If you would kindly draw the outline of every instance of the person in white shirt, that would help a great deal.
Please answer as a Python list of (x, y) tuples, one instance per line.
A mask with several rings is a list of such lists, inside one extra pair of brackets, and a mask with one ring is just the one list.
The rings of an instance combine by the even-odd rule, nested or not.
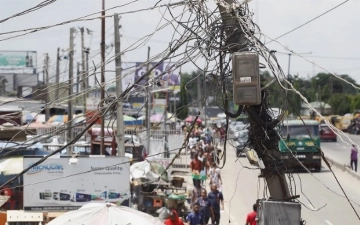
[(218, 190), (221, 192), (221, 186), (223, 182), (222, 181), (221, 175), (220, 172), (221, 170), (218, 168), (217, 167), (215, 162), (213, 162), (211, 167), (209, 171), (209, 175), (210, 185), (216, 185)]

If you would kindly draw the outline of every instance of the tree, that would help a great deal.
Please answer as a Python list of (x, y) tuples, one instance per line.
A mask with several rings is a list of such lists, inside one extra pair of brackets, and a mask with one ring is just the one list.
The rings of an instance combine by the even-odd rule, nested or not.
[(342, 115), (346, 113), (350, 112), (351, 104), (352, 102), (351, 95), (346, 95), (338, 93), (336, 93), (331, 96), (329, 103), (332, 108), (333, 112), (333, 114), (338, 115)]

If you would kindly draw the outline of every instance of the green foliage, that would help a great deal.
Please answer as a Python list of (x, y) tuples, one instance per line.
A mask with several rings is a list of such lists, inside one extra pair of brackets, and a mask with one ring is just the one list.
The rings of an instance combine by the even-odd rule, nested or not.
[(351, 104), (352, 96), (350, 95), (346, 95), (338, 93), (331, 95), (331, 97), (329, 103), (332, 107), (333, 111), (333, 114), (338, 115), (344, 115), (345, 113), (349, 113), (351, 110)]
[[(320, 101), (330, 104), (334, 114), (338, 114), (342, 115), (346, 113), (352, 112), (356, 109), (360, 109), (360, 96), (357, 96), (357, 90), (351, 85), (341, 80), (330, 74), (324, 73), (320, 73), (310, 79), (306, 79), (296, 76), (289, 75), (288, 80), (292, 83), (293, 87), (299, 91), (309, 102)], [(276, 82), (267, 89), (269, 95), (268, 99), (270, 107), (284, 107), (283, 100), (287, 96), (278, 83)], [(299, 95), (291, 91), (287, 91), (288, 106), (288, 110), (290, 114), (298, 115), (300, 111), (302, 100)], [(261, 74), (264, 85), (265, 84), (272, 80), (273, 76), (267, 71), (265, 71)], [(351, 83), (356, 85), (356, 81), (347, 75), (338, 75), (343, 79)], [(285, 96), (280, 99), (279, 96)]]
[[(337, 75), (351, 84), (345, 82), (337, 78), (331, 74), (324, 73), (320, 73), (310, 79), (306, 79), (293, 75), (289, 75), (288, 79), (292, 84), (309, 102), (320, 101), (327, 103), (332, 107), (332, 114), (337, 114), (342, 115), (346, 113), (350, 113), (360, 108), (360, 96), (356, 95), (359, 91), (350, 84), (356, 85), (356, 81), (347, 75)], [(267, 98), (269, 107), (287, 109), (288, 113), (297, 116), (300, 112), (303, 101), (299, 95), (291, 91), (284, 91), (277, 81), (275, 81), (267, 88), (268, 98)], [(183, 108), (179, 107), (185, 106), (189, 103), (197, 102), (197, 77), (202, 71), (192, 71), (194, 72), (182, 74), (180, 96), (180, 103), (178, 106), (178, 113), (182, 110), (184, 110), (179, 118), (185, 118), (188, 112), (187, 107)], [(224, 106), (221, 88), (220, 86), (213, 87), (205, 86), (204, 76), (200, 76), (201, 83), (200, 87), (202, 96), (208, 94), (214, 98), (214, 101), (209, 102), (209, 106)], [(261, 76), (262, 85), (265, 85), (273, 80), (274, 76), (268, 71), (262, 71)], [(227, 86), (227, 90), (230, 94), (229, 98), (229, 106), (233, 107), (235, 112), (237, 107), (232, 105), (232, 83), (230, 80), (226, 82)], [(286, 86), (284, 81), (283, 85)]]

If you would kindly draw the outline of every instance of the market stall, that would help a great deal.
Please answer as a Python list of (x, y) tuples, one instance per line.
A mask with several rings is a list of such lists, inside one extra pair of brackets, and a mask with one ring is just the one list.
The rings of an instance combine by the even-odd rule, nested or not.
[(144, 162), (135, 163), (130, 168), (131, 179), (132, 181), (131, 190), (132, 202), (137, 205), (137, 209), (151, 215), (158, 216), (159, 212), (158, 210), (164, 207), (177, 210), (179, 216), (185, 216), (187, 212), (185, 205), (187, 197), (187, 192), (186, 188), (182, 186), (184, 179), (174, 177), (173, 179), (170, 179), (163, 166), (163, 165), (153, 162), (144, 161)]

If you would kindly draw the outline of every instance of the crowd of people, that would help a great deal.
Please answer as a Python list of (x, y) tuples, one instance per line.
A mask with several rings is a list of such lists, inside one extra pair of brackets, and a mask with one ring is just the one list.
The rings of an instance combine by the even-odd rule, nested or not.
[[(193, 183), (194, 187), (191, 196), (191, 201), (192, 211), (186, 218), (189, 225), (208, 224), (211, 219), (211, 224), (217, 225), (220, 224), (220, 217), (221, 213), (224, 209), (224, 197), (222, 191), (222, 186), (223, 182), (221, 176), (221, 170), (216, 166), (219, 162), (219, 156), (221, 152), (216, 143), (222, 142), (225, 137), (225, 129), (221, 126), (215, 126), (208, 127), (196, 126), (190, 136), (188, 150), (191, 158), (190, 169), (193, 176)], [(186, 138), (188, 134), (185, 132)]]
[[(184, 221), (180, 218), (175, 210), (171, 211), (169, 218), (165, 221), (165, 225), (182, 225), (186, 224), (191, 225), (205, 225), (210, 224), (215, 225), (219, 225), (222, 212), (224, 211), (224, 197), (222, 190), (223, 181), (221, 175), (221, 170), (217, 165), (219, 164), (221, 151), (217, 146), (225, 140), (225, 128), (220, 125), (214, 125), (207, 127), (198, 124), (192, 129), (185, 125), (182, 130), (185, 138), (189, 137), (187, 151), (191, 158), (190, 168), (193, 178), (193, 188), (190, 201), (191, 207), (191, 212), (186, 216), (186, 220)], [(246, 225), (256, 225), (256, 205), (255, 203), (253, 212), (249, 213), (246, 219)], [(192, 130), (190, 134), (188, 132)]]

